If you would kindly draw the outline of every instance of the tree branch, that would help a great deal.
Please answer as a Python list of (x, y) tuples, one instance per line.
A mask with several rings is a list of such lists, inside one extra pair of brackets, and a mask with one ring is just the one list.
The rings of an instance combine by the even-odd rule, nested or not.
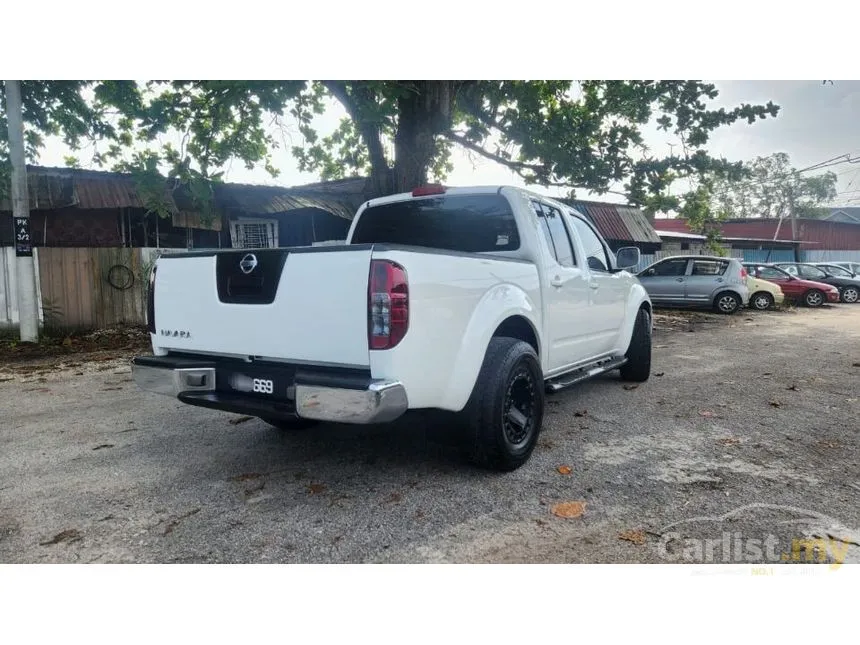
[[(523, 178), (523, 171), (542, 172), (546, 172), (546, 167), (536, 164), (531, 164), (517, 161), (505, 158), (488, 151), (481, 146), (454, 132), (447, 132), (444, 136), (450, 140), (490, 160), (505, 166), (513, 170)], [(572, 182), (558, 181), (540, 181), (540, 185), (551, 187), (574, 188), (584, 188)], [(601, 192), (622, 196), (629, 199), (629, 195), (624, 192), (609, 189)]]
[(359, 104), (347, 91), (346, 83), (339, 81), (321, 81), (322, 85), (342, 104), (356, 125), (367, 146), (372, 169), (375, 174), (387, 172), (388, 166), (382, 144), (380, 130), (377, 124), (372, 123), (363, 118)]

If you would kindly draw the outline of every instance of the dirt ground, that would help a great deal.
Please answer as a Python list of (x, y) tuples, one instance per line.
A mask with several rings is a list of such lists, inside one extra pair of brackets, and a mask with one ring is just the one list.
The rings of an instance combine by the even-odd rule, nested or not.
[(610, 374), (549, 397), (544, 430), (532, 460), (517, 472), (502, 475), (471, 469), (433, 421), (412, 417), (381, 427), (324, 426), (299, 433), (281, 433), (258, 420), (185, 406), (165, 397), (139, 392), (131, 381), (128, 357), (145, 349), (145, 335), (132, 329), (57, 342), (37, 350), (0, 342), (0, 562), (714, 562), (763, 565), (808, 558), (832, 563), (860, 561), (860, 305), (839, 305), (816, 310), (741, 314), (728, 318), (705, 313), (663, 312), (656, 316), (652, 380), (633, 388)]

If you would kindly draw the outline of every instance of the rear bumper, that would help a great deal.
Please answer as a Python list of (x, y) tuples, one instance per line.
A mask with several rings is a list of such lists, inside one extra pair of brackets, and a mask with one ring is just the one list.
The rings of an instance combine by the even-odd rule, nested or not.
[(267, 418), (286, 418), (293, 417), (342, 423), (363, 424), (383, 423), (396, 419), (408, 409), (408, 400), (404, 386), (399, 381), (362, 378), (357, 378), (353, 375), (338, 376), (330, 371), (319, 373), (307, 370), (296, 371), (284, 396), (276, 398), (264, 395), (238, 392), (225, 388), (218, 371), (227, 371), (227, 367), (220, 367), (217, 360), (194, 361), (157, 357), (136, 357), (132, 363), (132, 376), (140, 389), (178, 398), (183, 403)]

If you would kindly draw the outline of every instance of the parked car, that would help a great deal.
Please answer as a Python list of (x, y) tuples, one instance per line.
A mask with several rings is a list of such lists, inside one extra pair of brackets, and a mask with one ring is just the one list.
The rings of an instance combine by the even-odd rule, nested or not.
[(828, 284), (838, 288), (841, 302), (856, 303), (860, 298), (860, 279), (835, 275), (813, 264), (805, 263), (774, 263), (778, 268), (782, 268), (793, 276)]
[(860, 277), (848, 269), (841, 266), (827, 263), (816, 263), (815, 266), (821, 269), (833, 277), (851, 279), (859, 284), (855, 285), (843, 286), (840, 291), (842, 301), (848, 303), (856, 303), (860, 298)]
[(775, 283), (754, 276), (748, 273), (746, 283), (750, 293), (749, 302), (749, 307), (755, 309), (763, 311), (768, 310), (783, 304), (785, 298), (781, 287)]
[(639, 272), (637, 276), (655, 305), (705, 307), (712, 308), (722, 314), (732, 314), (749, 303), (749, 290), (746, 284), (747, 272), (738, 259), (713, 256), (673, 256), (656, 262)]
[(860, 262), (848, 261), (834, 261), (829, 264), (841, 267), (850, 271), (856, 276), (860, 276)]
[(284, 430), (308, 425), (309, 420), (362, 424), (392, 421), (413, 409), (439, 409), (455, 413), (474, 462), (499, 470), (513, 470), (528, 461), (542, 426), (545, 390), (553, 391), (618, 368), (623, 380), (643, 381), (649, 378), (651, 359), (652, 305), (644, 288), (628, 270), (639, 263), (639, 249), (625, 247), (614, 254), (589, 220), (564, 204), (513, 187), (451, 188), (433, 186), (365, 202), (354, 218), (344, 246), (193, 252), (159, 257), (150, 279), (147, 317), (154, 355), (134, 358), (133, 375), (140, 388), (169, 395), (188, 404), (256, 416)]
[(779, 285), (783, 292), (786, 299), (810, 307), (818, 307), (828, 302), (835, 303), (839, 302), (840, 296), (838, 289), (834, 286), (814, 281), (797, 278), (786, 271), (773, 265), (758, 263), (744, 263), (745, 268), (756, 278), (763, 279)]

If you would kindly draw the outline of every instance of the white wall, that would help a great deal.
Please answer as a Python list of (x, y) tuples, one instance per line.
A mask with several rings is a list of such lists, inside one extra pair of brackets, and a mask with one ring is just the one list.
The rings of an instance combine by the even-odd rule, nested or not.
[[(19, 323), (19, 317), (17, 297), (17, 274), (16, 270), (17, 264), (14, 247), (0, 247), (0, 328), (8, 328), (17, 327)], [(34, 258), (36, 273), (37, 298), (40, 322), (44, 321), (43, 316), (40, 283), (38, 255), (38, 249), (34, 249)]]

